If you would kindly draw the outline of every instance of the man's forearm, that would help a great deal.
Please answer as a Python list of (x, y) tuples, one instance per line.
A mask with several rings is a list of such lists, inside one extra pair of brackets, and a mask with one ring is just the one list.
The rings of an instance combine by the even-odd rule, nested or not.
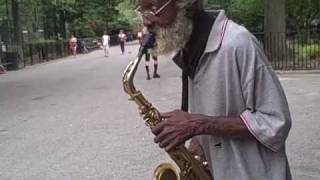
[(211, 135), (219, 137), (239, 138), (244, 139), (252, 138), (253, 136), (252, 135), (240, 117), (216, 117), (200, 115), (195, 115), (194, 123), (196, 124), (196, 129), (195, 131), (196, 135)]

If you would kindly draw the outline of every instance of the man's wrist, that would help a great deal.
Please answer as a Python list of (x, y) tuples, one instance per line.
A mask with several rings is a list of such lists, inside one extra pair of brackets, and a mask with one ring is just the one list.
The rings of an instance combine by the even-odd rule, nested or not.
[(208, 132), (207, 132), (210, 126), (212, 126), (213, 122), (212, 122), (213, 120), (208, 121), (208, 117), (200, 114), (193, 114), (192, 117), (191, 122), (193, 129), (193, 136), (201, 135), (206, 134), (208, 134)]
[(196, 115), (192, 115), (191, 121), (194, 123), (191, 123), (193, 128), (193, 136), (202, 135), (208, 135), (233, 138), (252, 138), (252, 135), (240, 117), (225, 117), (209, 116), (198, 114), (199, 115), (194, 114)]

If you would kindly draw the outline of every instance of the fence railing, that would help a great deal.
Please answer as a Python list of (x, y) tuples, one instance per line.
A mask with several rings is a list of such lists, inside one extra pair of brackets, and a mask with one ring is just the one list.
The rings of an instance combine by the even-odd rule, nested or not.
[(313, 70), (320, 69), (320, 30), (316, 29), (317, 30), (306, 30), (298, 32), (290, 32), (282, 33), (284, 32), (270, 33), (253, 33), (261, 43), (265, 51), (268, 58), (274, 69), (281, 70)]
[(24, 44), (22, 50), (24, 65), (31, 65), (41, 63), (47, 61), (64, 57), (68, 56), (69, 52), (68, 46), (68, 42), (66, 41), (53, 41), (53, 42), (33, 43)]
[[(298, 32), (285, 32), (269, 33), (253, 33), (261, 43), (272, 66), (277, 70), (320, 70), (320, 32), (319, 28), (314, 30), (305, 30)], [(0, 48), (0, 56), (2, 64), (11, 64), (13, 70), (22, 66), (23, 66), (36, 64), (55, 59), (68, 56), (70, 53), (68, 43), (67, 41), (51, 41), (49, 42), (24, 44), (22, 49), (15, 46), (6, 46), (6, 52), (2, 52), (4, 48)], [(97, 48), (98, 42), (102, 40), (98, 38), (93, 39), (89, 38), (87, 39), (79, 39), (80, 41), (85, 42), (86, 46), (91, 50)], [(117, 36), (111, 36), (111, 45), (117, 45)]]
[[(65, 57), (71, 54), (68, 41), (64, 40), (59, 40), (55, 41), (49, 41), (29, 43), (25, 43), (21, 46), (17, 46), (8, 44), (1, 44), (0, 53), (0, 63), (4, 65), (7, 69), (12, 70), (18, 69), (24, 67), (28, 65), (32, 65), (60, 58)], [(90, 38), (83, 39), (78, 39), (78, 53), (82, 53), (86, 52), (86, 53), (97, 48), (98, 48), (98, 39)], [(86, 47), (84, 52), (84, 46)]]

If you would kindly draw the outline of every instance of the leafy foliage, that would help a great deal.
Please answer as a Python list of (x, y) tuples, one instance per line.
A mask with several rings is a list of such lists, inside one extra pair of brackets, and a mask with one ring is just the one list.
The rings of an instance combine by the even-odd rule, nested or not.
[[(132, 1), (124, 0), (19, 0), (19, 15), (22, 29), (27, 31), (31, 34), (34, 34), (34, 38), (36, 38), (39, 31), (43, 31), (46, 39), (56, 39), (58, 35), (67, 38), (69, 34), (74, 34), (80, 37), (85, 37), (98, 36), (102, 35), (103, 31), (107, 31), (110, 33), (117, 33), (119, 29), (132, 30), (136, 25), (136, 19), (134, 11), (134, 6)], [(0, 1), (0, 23), (6, 16), (5, 1)], [(12, 0), (8, 0), (10, 6)]]
[[(216, 7), (217, 4), (219, 4), (218, 8), (222, 8), (226, 9), (229, 15), (234, 20), (241, 24), (245, 25), (249, 30), (254, 31), (263, 31), (264, 13), (264, 0), (208, 0), (209, 7)], [(287, 30), (298, 30), (308, 28), (316, 25), (320, 26), (320, 0), (287, 0), (286, 4), (287, 24)]]
[(263, 0), (208, 0), (207, 7), (210, 9), (224, 9), (226, 10), (229, 17), (236, 22), (245, 26), (250, 30), (253, 31), (262, 31), (263, 29), (264, 16), (263, 15)]
[[(45, 39), (56, 39), (59, 35), (66, 39), (70, 34), (74, 34), (79, 37), (101, 36), (104, 30), (112, 34), (117, 33), (121, 28), (128, 31), (136, 28), (138, 20), (134, 11), (137, 0), (18, 0), (19, 4), (19, 9), (21, 29), (26, 30), (34, 35), (43, 30)], [(250, 31), (263, 31), (263, 23), (264, 19), (263, 10), (263, 2), (266, 0), (207, 0), (209, 8), (225, 8), (231, 18), (239, 23), (245, 25)], [(287, 19), (288, 29), (294, 30), (301, 29), (320, 23), (320, 0), (287, 0)], [(10, 6), (13, 0), (1, 0), (0, 3), (0, 26), (7, 19), (5, 2), (8, 1)], [(9, 8), (9, 14), (11, 14), (11, 6)], [(33, 36), (37, 39), (37, 35)]]
[(302, 0), (304, 1), (298, 0), (287, 0), (287, 4), (288, 24), (289, 28), (298, 30), (307, 28), (313, 25), (320, 25), (320, 1), (318, 0)]
[(119, 17), (118, 15), (116, 23), (120, 23), (118, 24), (123, 26), (121, 27), (122, 26), (116, 27), (121, 29), (134, 28), (137, 24), (138, 20), (136, 12), (134, 12), (134, 8), (135, 8), (134, 4), (128, 1), (122, 1), (124, 2), (120, 2), (116, 7), (116, 9), (119, 13)]
[(232, 0), (228, 9), (230, 16), (236, 21), (241, 24), (243, 24), (249, 29), (252, 31), (258, 32), (263, 31), (264, 14), (263, 7), (263, 0)]

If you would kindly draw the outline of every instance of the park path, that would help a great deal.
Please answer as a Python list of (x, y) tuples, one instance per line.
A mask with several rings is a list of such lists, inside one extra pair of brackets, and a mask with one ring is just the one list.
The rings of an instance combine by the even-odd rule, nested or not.
[[(128, 98), (122, 89), (121, 78), (124, 69), (130, 60), (133, 60), (138, 48), (135, 44), (130, 44), (125, 55), (120, 55), (120, 47), (112, 47), (110, 57), (104, 58), (102, 49), (88, 54), (70, 57), (33, 66), (17, 71), (12, 71), (0, 76), (0, 179), (29, 180), (57, 179), (76, 180), (89, 180), (93, 179), (102, 180), (151, 180), (153, 169), (161, 162), (168, 159), (164, 152), (152, 143), (152, 136), (138, 115), (137, 107)], [(320, 101), (320, 74), (281, 74), (280, 78), (288, 97), (293, 119), (293, 127), (289, 137), (287, 145), (290, 162), (295, 179), (300, 180), (320, 180), (320, 145), (318, 141), (320, 137), (319, 105)], [(136, 75), (136, 85), (154, 105), (163, 111), (179, 108), (180, 100), (180, 70), (166, 57), (160, 57), (160, 79), (145, 80), (144, 67), (142, 63)]]

